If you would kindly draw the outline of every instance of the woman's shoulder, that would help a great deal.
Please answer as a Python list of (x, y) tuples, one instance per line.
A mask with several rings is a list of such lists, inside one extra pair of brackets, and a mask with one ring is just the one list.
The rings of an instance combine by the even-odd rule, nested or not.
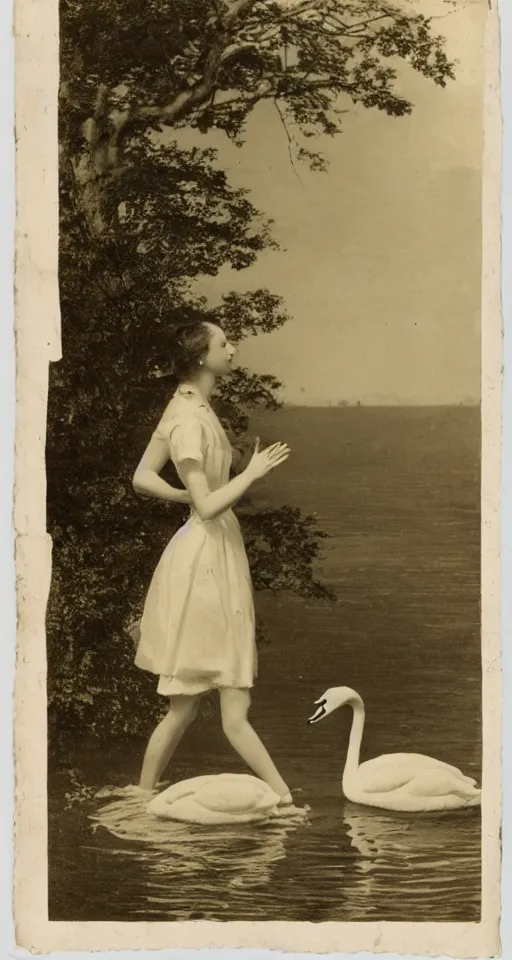
[(180, 425), (187, 426), (191, 426), (202, 418), (202, 411), (195, 395), (182, 392), (178, 389), (169, 402), (162, 415), (155, 431), (155, 433), (168, 437), (171, 430)]

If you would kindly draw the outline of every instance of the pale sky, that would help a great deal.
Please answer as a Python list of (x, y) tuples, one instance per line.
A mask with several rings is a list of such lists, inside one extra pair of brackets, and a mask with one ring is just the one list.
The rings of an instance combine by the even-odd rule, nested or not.
[[(401, 68), (400, 89), (415, 105), (411, 117), (391, 118), (374, 110), (355, 108), (344, 117), (344, 134), (334, 139), (322, 137), (316, 142), (331, 162), (328, 174), (313, 173), (298, 163), (299, 180), (290, 163), (287, 141), (274, 107), (260, 104), (249, 123), (246, 146), (237, 150), (221, 136), (200, 138), (199, 143), (212, 142), (219, 150), (219, 158), (234, 185), (250, 188), (252, 203), (275, 221), (274, 234), (283, 250), (263, 253), (254, 267), (239, 273), (229, 270), (200, 282), (197, 289), (215, 303), (223, 292), (266, 286), (283, 297), (292, 319), (280, 331), (248, 339), (240, 348), (240, 361), (254, 371), (272, 372), (284, 382), (283, 399), (291, 403), (323, 405), (344, 400), (372, 403), (455, 403), (480, 397), (480, 213), (482, 130), (482, 63), (483, 29), (487, 0), (459, 0), (459, 9), (436, 22), (436, 28), (447, 37), (447, 55), (459, 61), (456, 80), (443, 90), (406, 67)], [(452, 9), (440, 0), (417, 0), (413, 7), (427, 15)]]

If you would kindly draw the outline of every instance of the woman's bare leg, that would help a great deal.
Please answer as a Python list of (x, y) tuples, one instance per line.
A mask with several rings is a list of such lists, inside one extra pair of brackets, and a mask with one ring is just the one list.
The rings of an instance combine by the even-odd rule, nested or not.
[(151, 736), (145, 752), (139, 784), (142, 789), (149, 790), (154, 789), (188, 727), (197, 716), (200, 700), (200, 696), (179, 695), (172, 698), (168, 713), (157, 726)]
[(289, 796), (289, 788), (278, 772), (271, 758), (262, 742), (248, 721), (248, 713), (250, 705), (250, 694), (248, 689), (222, 688), (220, 693), (222, 724), (224, 733), (232, 746), (253, 771), (273, 789), (279, 796), (288, 800)]

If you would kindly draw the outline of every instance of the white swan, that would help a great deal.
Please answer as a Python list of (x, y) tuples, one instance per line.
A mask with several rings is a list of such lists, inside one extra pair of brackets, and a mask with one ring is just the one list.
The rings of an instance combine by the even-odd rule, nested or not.
[(266, 821), (275, 817), (297, 816), (302, 814), (292, 803), (283, 803), (278, 795), (263, 781), (250, 775), (238, 774), (217, 774), (200, 776), (182, 781), (170, 786), (151, 800), (147, 807), (147, 812), (160, 818), (200, 824), (215, 825)]
[(329, 688), (314, 704), (319, 706), (308, 722), (315, 723), (338, 708), (348, 704), (354, 711), (345, 766), (343, 774), (342, 786), (345, 797), (355, 803), (389, 810), (405, 812), (422, 812), (448, 810), (479, 805), (481, 792), (476, 785), (476, 781), (464, 775), (459, 769), (444, 762), (421, 754), (406, 753), (386, 754), (360, 764), (359, 759), (365, 716), (363, 700), (355, 691), (347, 687)]

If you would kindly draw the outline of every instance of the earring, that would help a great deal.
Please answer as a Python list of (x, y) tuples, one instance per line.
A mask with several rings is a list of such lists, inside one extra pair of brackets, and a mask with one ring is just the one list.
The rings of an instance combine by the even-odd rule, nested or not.
[(203, 364), (203, 360), (200, 360), (199, 363), (200, 366), (204, 365)]

